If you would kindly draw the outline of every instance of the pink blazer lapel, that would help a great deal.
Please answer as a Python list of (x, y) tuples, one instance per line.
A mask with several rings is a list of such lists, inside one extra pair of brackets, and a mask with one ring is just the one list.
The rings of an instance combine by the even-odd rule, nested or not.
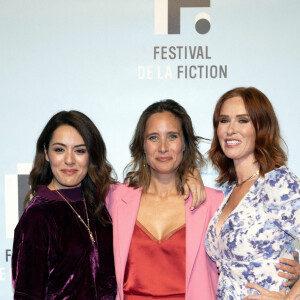
[(142, 189), (135, 189), (126, 188), (126, 192), (121, 195), (118, 204), (114, 222), (112, 226), (116, 226), (114, 233), (118, 235), (113, 239), (119, 244), (117, 245), (118, 251), (118, 257), (122, 281), (123, 281), (126, 264), (131, 241), (132, 236), (136, 220), (139, 207), (140, 200)]
[(193, 211), (190, 211), (191, 202), (191, 198), (190, 196), (186, 203), (186, 286), (188, 287), (196, 257), (200, 247), (202, 242), (203, 244), (206, 232), (205, 222), (207, 217), (207, 205), (203, 204), (200, 207)]

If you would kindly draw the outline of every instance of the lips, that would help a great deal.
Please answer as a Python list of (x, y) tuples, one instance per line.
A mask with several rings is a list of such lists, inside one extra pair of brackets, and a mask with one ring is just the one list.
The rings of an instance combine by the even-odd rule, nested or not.
[(162, 162), (166, 162), (172, 160), (172, 157), (159, 157), (155, 159), (159, 161)]
[(60, 171), (62, 171), (62, 173), (64, 173), (66, 175), (72, 175), (76, 173), (78, 171), (75, 169), (64, 169)]

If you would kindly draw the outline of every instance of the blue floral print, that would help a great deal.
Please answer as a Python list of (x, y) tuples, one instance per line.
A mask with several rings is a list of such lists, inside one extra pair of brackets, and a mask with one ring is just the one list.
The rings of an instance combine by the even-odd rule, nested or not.
[(232, 299), (242, 299), (249, 294), (259, 294), (254, 290), (245, 288), (245, 283), (256, 283), (269, 290), (278, 291), (283, 287), (284, 279), (278, 276), (278, 271), (275, 266), (280, 256), (293, 259), (294, 239), (300, 240), (300, 181), (287, 167), (283, 166), (268, 173), (256, 180), (245, 196), (224, 222), (218, 236), (216, 232), (216, 226), (221, 213), (231, 194), (235, 185), (223, 185), (224, 200), (212, 219), (208, 227), (205, 242), (206, 250), (209, 256), (216, 262), (220, 273), (217, 299), (227, 300)]

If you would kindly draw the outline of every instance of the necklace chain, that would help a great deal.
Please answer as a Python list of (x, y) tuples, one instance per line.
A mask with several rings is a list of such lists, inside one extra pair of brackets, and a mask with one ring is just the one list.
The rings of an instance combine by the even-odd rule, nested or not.
[(258, 170), (248, 178), (240, 183), (236, 183), (236, 187), (239, 187), (250, 180), (259, 175), (259, 170)]
[(85, 223), (83, 219), (80, 215), (74, 208), (70, 203), (52, 184), (52, 185), (54, 189), (61, 197), (70, 207), (77, 216), (82, 223), (84, 225), (88, 232), (93, 243), (95, 243), (95, 240), (92, 233), (90, 229), (89, 223), (89, 219), (87, 209), (86, 203), (84, 197), (83, 200), (85, 209), (87, 220), (87, 224)]

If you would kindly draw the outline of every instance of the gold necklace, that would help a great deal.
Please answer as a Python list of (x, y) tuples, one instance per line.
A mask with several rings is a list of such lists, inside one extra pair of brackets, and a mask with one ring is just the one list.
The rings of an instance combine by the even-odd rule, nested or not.
[(89, 219), (87, 209), (86, 203), (84, 197), (83, 200), (85, 209), (87, 220), (87, 224), (85, 223), (83, 219), (79, 214), (73, 207), (69, 202), (52, 184), (52, 186), (54, 189), (61, 197), (70, 207), (77, 216), (82, 223), (86, 228), (90, 236), (91, 240), (95, 243), (95, 240), (89, 226)]
[(255, 177), (259, 175), (259, 170), (258, 170), (248, 178), (240, 183), (236, 183), (236, 187), (239, 187), (243, 184), (247, 182)]

